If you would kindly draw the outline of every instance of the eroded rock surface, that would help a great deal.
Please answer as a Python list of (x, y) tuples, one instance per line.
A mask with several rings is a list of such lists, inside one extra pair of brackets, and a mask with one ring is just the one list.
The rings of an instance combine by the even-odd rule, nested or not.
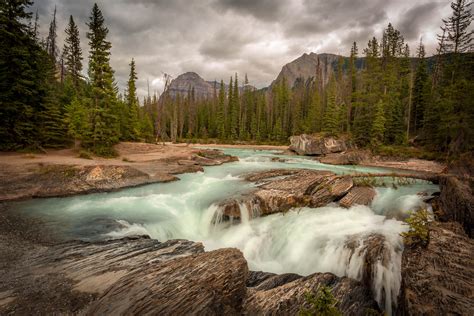
[(344, 196), (352, 187), (353, 183), (351, 178), (338, 176), (329, 171), (308, 170), (302, 169), (300, 170), (274, 170), (259, 172), (245, 176), (245, 179), (249, 181), (256, 181), (257, 187), (254, 191), (239, 198), (230, 199), (221, 203), (220, 206), (225, 219), (230, 218), (240, 218), (243, 206), (244, 211), (249, 212), (249, 217), (253, 217), (257, 215), (266, 215), (278, 212), (284, 212), (294, 207), (320, 207), (337, 200)]
[[(322, 285), (330, 287), (334, 296), (338, 301), (337, 306), (344, 315), (366, 315), (367, 310), (379, 311), (377, 304), (372, 298), (370, 291), (359, 282), (345, 277), (340, 278), (330, 273), (317, 273), (309, 276), (297, 278), (290, 282), (280, 282), (284, 284), (274, 287), (266, 287), (259, 290), (258, 287), (248, 289), (248, 294), (244, 304), (244, 310), (247, 315), (297, 315), (300, 311), (302, 307), (309, 308), (305, 299), (305, 294), (309, 291), (316, 293)], [(263, 282), (267, 282), (276, 276), (271, 276)]]
[(295, 136), (290, 136), (290, 145), (289, 149), (294, 151), (300, 155), (325, 155), (325, 154), (342, 152), (346, 150), (347, 146), (344, 140), (337, 139), (333, 137), (315, 137), (305, 134)]
[(430, 239), (426, 248), (418, 247), (405, 249), (402, 260), (402, 287), (398, 303), (399, 313), (403, 315), (470, 315), (474, 309), (474, 285), (473, 281), (474, 271), (474, 241), (466, 236), (458, 223), (443, 223), (435, 222), (430, 225)]
[(367, 186), (353, 186), (349, 191), (339, 202), (339, 205), (343, 207), (349, 208), (354, 205), (370, 205), (370, 204), (376, 195), (376, 192), (374, 188)]

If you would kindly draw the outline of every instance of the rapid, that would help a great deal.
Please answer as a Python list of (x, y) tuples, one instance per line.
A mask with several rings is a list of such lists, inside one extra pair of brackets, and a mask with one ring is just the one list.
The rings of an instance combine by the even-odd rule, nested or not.
[(359, 172), (387, 172), (383, 169), (355, 166), (338, 166), (326, 165), (305, 157), (286, 156), (274, 151), (260, 151), (244, 149), (224, 149), (225, 153), (238, 156), (240, 161), (206, 168), (203, 172), (180, 175), (180, 181), (147, 185), (111, 193), (101, 193), (62, 198), (40, 199), (16, 203), (17, 210), (38, 218), (68, 238), (93, 241), (135, 235), (148, 235), (161, 241), (172, 239), (185, 239), (202, 242), (207, 251), (227, 247), (235, 247), (241, 250), (248, 262), (249, 270), (307, 275), (317, 272), (328, 272), (361, 280), (367, 251), (366, 238), (370, 236), (381, 235), (389, 260), (380, 259), (372, 270), (372, 289), (378, 304), (390, 314), (396, 301), (401, 281), (400, 271), (403, 242), (400, 234), (408, 228), (399, 218), (410, 211), (425, 206), (420, 193), (430, 194), (438, 190), (438, 186), (420, 181), (396, 188), (391, 186), (376, 188), (377, 194), (371, 206), (356, 206), (346, 209), (333, 204), (318, 208), (300, 208), (263, 217), (248, 216), (249, 212), (243, 210), (241, 223), (237, 224), (221, 221), (218, 203), (224, 199), (251, 191), (255, 184), (244, 181), (239, 175), (262, 170), (285, 168), (299, 168), (327, 170), (340, 174)]

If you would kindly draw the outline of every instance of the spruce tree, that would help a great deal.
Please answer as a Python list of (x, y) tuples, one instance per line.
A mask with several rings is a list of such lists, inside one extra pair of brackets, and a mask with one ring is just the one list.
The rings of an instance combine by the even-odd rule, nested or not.
[(225, 88), (223, 80), (221, 80), (220, 84), (218, 101), (217, 118), (217, 127), (218, 137), (221, 139), (226, 139), (225, 108)]
[(381, 144), (382, 144), (384, 138), (385, 126), (385, 122), (386, 122), (384, 114), (384, 107), (385, 107), (382, 100), (379, 100), (376, 105), (375, 108), (374, 116), (370, 132), (371, 143), (373, 146), (377, 146)]
[(71, 14), (69, 21), (69, 23), (65, 31), (66, 35), (65, 44), (63, 49), (63, 53), (65, 57), (65, 65), (67, 74), (71, 79), (77, 92), (79, 84), (82, 79), (82, 75), (81, 73), (83, 68), (82, 63), (83, 58), (82, 55), (82, 50), (80, 46), (80, 37), (78, 28)]
[(92, 124), (92, 133), (90, 143), (91, 149), (97, 154), (107, 156), (115, 154), (112, 147), (119, 139), (119, 133), (118, 118), (116, 112), (117, 106), (115, 89), (113, 71), (110, 65), (110, 55), (111, 43), (107, 40), (108, 30), (104, 24), (104, 18), (97, 4), (94, 4), (88, 24), (89, 30), (87, 37), (89, 41), (90, 50), (89, 55), (89, 75), (92, 88), (93, 99)]
[(418, 62), (415, 74), (412, 92), (412, 106), (410, 116), (410, 121), (411, 131), (416, 134), (421, 129), (423, 125), (425, 108), (426, 108), (429, 96), (428, 85), (428, 77), (427, 66), (425, 56), (425, 51), (424, 46), (421, 40), (418, 48), (417, 53)]
[(53, 16), (53, 18), (50, 23), (48, 36), (46, 40), (46, 50), (49, 55), (52, 59), (55, 65), (57, 62), (57, 60), (59, 56), (59, 50), (57, 44), (57, 31), (56, 12), (56, 7), (55, 5)]
[(235, 74), (234, 87), (230, 86), (229, 89), (233, 89), (232, 96), (231, 117), (230, 135), (233, 140), (238, 139), (239, 131), (239, 108), (240, 104), (239, 91), (237, 73)]
[(332, 77), (329, 84), (327, 98), (327, 103), (326, 108), (324, 112), (322, 123), (322, 131), (328, 134), (334, 135), (338, 133), (340, 125), (339, 118), (339, 113), (336, 98), (336, 84), (335, 79), (336, 78)]
[(42, 145), (40, 126), (44, 114), (50, 106), (54, 92), (52, 86), (54, 79), (49, 70), (53, 66), (48, 55), (37, 43), (34, 31), (30, 25), (31, 13), (28, 13), (28, 9), (33, 3), (29, 0), (19, 0), (15, 1), (0, 1), (0, 140), (0, 148), (4, 150), (12, 150), (20, 147), (37, 146)]
[(473, 34), (474, 31), (469, 29), (470, 24), (472, 21), (473, 17), (471, 9), (472, 2), (466, 2), (466, 0), (456, 0), (450, 4), (453, 12), (451, 17), (443, 20), (447, 34), (447, 42), (446, 47), (448, 52), (461, 53), (470, 51), (472, 52), (473, 48), (471, 43)]
[(137, 140), (140, 136), (139, 113), (139, 106), (137, 98), (136, 87), (136, 81), (138, 78), (137, 76), (135, 62), (133, 57), (130, 64), (129, 63), (130, 69), (129, 79), (127, 85), (127, 93), (126, 97), (127, 105), (128, 123), (126, 128), (124, 129), (128, 131), (127, 139), (131, 140)]

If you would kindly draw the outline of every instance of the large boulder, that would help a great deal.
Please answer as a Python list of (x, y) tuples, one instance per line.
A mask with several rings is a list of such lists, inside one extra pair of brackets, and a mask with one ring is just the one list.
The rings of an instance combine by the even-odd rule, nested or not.
[(460, 225), (454, 222), (448, 223), (433, 222), (430, 226), (430, 235), (429, 242), (426, 248), (420, 247), (405, 248), (402, 259), (402, 284), (398, 302), (398, 310), (400, 315), (471, 315), (474, 310), (474, 285), (473, 281), (474, 271), (474, 241), (465, 235)]
[(347, 146), (344, 140), (337, 139), (333, 137), (315, 137), (305, 134), (294, 136), (290, 137), (290, 145), (289, 149), (296, 152), (300, 155), (325, 155), (331, 153), (335, 153), (342, 152), (347, 150)]

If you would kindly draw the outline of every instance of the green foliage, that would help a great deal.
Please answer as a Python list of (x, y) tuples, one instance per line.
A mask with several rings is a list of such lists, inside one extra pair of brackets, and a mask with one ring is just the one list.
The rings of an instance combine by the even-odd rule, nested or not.
[(309, 305), (309, 308), (302, 307), (298, 315), (305, 316), (338, 316), (342, 314), (336, 306), (338, 302), (334, 297), (329, 287), (322, 285), (318, 290), (316, 295), (311, 292), (306, 292), (305, 297), (306, 305)]
[(84, 159), (89, 159), (89, 160), (93, 159), (91, 154), (87, 151), (85, 150), (81, 150), (78, 157)]
[(409, 227), (409, 231), (402, 233), (406, 245), (411, 246), (422, 245), (420, 246), (426, 247), (429, 242), (429, 227), (430, 217), (429, 213), (426, 209), (422, 209), (411, 213), (409, 217), (405, 220)]

